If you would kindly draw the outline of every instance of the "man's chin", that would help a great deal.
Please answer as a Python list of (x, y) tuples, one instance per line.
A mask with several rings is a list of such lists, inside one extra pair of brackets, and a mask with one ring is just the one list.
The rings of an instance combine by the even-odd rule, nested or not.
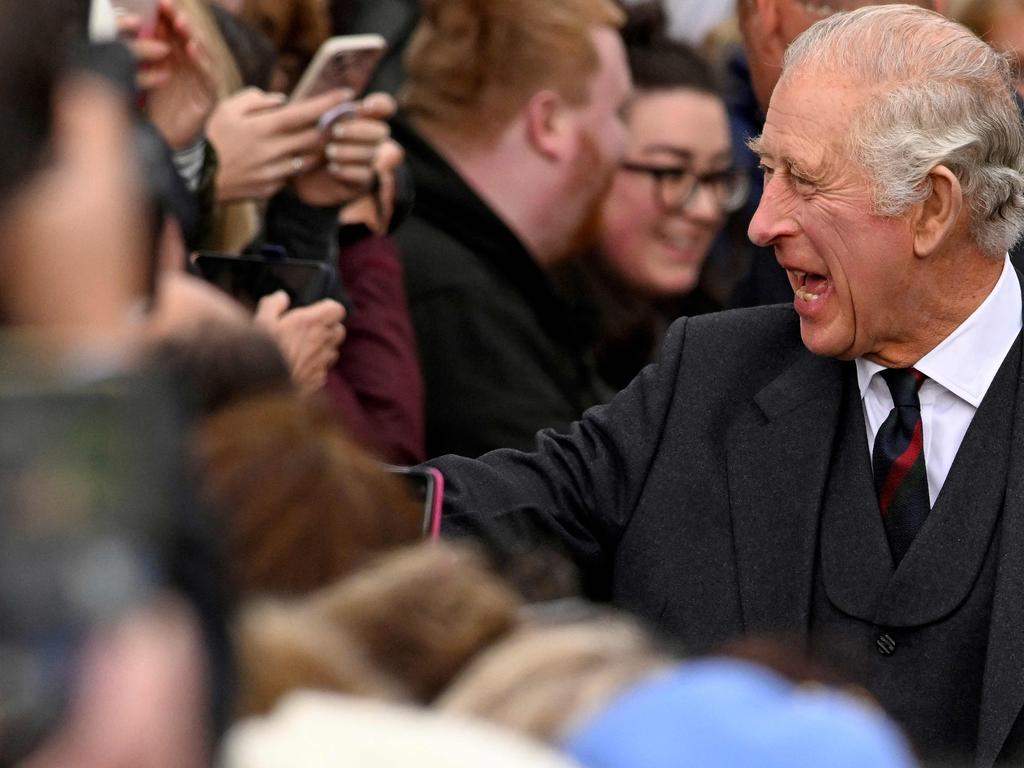
[(819, 322), (811, 322), (801, 317), (800, 324), (801, 339), (804, 345), (809, 351), (818, 356), (846, 360), (855, 359), (856, 354), (852, 340), (845, 337), (839, 338), (832, 329)]

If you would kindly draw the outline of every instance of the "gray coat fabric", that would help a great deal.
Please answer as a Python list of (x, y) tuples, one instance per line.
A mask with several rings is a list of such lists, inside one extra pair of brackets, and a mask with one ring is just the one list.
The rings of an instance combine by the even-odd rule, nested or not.
[[(867, 454), (864, 433), (842, 436), (854, 365), (812, 355), (801, 343), (797, 316), (790, 306), (773, 306), (681, 319), (671, 327), (660, 358), (608, 405), (592, 409), (566, 433), (540, 432), (534, 452), (496, 451), (475, 460), (446, 457), (434, 463), (447, 478), (444, 532), (483, 537), (505, 550), (528, 549), (540, 540), (557, 541), (581, 568), (588, 592), (642, 615), (698, 652), (739, 636), (764, 633), (810, 640), (815, 611), (844, 610), (844, 597), (818, 605), (822, 546), (822, 520), (828, 510), (842, 510), (844, 497), (829, 500), (830, 487), (850, 487), (832, 480), (870, 466), (832, 463), (841, 447), (856, 444)], [(891, 598), (912, 570), (922, 600), (945, 601), (916, 611), (932, 622), (940, 614), (955, 622), (960, 605), (950, 591), (971, 592), (974, 576), (985, 571), (988, 594), (982, 597), (988, 631), (963, 640), (983, 660), (977, 744), (966, 745), (980, 766), (1023, 756), (1021, 727), (1015, 728), (1024, 698), (1024, 408), (1014, 408), (1024, 393), (1018, 365), (1004, 373), (1005, 385), (982, 405), (1009, 418), (1008, 437), (986, 447), (1009, 459), (995, 494), (987, 494), (991, 523), (977, 523), (974, 513), (933, 515), (918, 536), (937, 545), (894, 573), (864, 573), (865, 580), (878, 579), (880, 601), (868, 606), (886, 620), (912, 621), (917, 598)], [(973, 558), (966, 568), (948, 567), (942, 558), (960, 556), (958, 525), (971, 526), (990, 525), (970, 536)], [(935, 671), (956, 660), (924, 654)], [(897, 694), (912, 706), (917, 692), (910, 686)], [(910, 613), (885, 615), (892, 604), (905, 606)], [(984, 457), (971, 457), (972, 465), (985, 466)], [(874, 616), (857, 617), (870, 628)], [(850, 536), (838, 523), (834, 535)]]

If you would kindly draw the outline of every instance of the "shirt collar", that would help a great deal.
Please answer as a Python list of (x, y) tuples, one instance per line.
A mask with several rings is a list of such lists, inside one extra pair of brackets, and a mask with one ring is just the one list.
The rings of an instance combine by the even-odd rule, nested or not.
[[(1015, 270), (1007, 256), (999, 279), (991, 292), (977, 309), (958, 327), (937, 346), (919, 360), (914, 367), (943, 387), (977, 408), (994, 378), (1006, 354), (1020, 332), (1022, 325), (1022, 307), (1021, 286)], [(860, 394), (863, 399), (874, 374), (884, 369), (881, 365), (859, 358), (855, 360)]]

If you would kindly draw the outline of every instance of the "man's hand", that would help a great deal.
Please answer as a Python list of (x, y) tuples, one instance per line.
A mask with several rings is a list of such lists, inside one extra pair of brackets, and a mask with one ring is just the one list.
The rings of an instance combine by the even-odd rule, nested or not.
[(321, 390), (326, 383), (328, 371), (338, 358), (338, 349), (345, 337), (345, 329), (342, 324), (345, 314), (344, 306), (328, 298), (307, 307), (288, 310), (289, 298), (282, 290), (261, 299), (257, 308), (255, 319), (276, 341), (289, 366), (293, 381), (302, 393), (308, 394)]
[(283, 95), (266, 93), (254, 88), (249, 88), (223, 100), (215, 109), (207, 126), (207, 136), (217, 152), (219, 163), (216, 181), (217, 199), (221, 202), (256, 199), (265, 200), (277, 192), (291, 177), (315, 165), (322, 156), (325, 138), (316, 122), (323, 113), (345, 101), (350, 93), (341, 89), (294, 103), (286, 103)]
[(375, 93), (356, 103), (356, 114), (352, 118), (340, 120), (330, 129), (329, 139), (316, 167), (294, 179), (293, 187), (298, 197), (309, 205), (322, 206), (343, 206), (368, 193), (374, 185), (377, 171), (376, 165), (381, 148), (390, 140), (390, 129), (386, 121), (394, 115), (396, 108), (395, 100), (385, 93)]

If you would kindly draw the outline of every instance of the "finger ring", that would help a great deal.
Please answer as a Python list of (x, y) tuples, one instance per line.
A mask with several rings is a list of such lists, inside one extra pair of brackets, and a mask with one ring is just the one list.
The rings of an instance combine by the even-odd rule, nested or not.
[(304, 162), (303, 158), (299, 156), (292, 157), (292, 167), (293, 175), (297, 175), (302, 172), (304, 166)]

